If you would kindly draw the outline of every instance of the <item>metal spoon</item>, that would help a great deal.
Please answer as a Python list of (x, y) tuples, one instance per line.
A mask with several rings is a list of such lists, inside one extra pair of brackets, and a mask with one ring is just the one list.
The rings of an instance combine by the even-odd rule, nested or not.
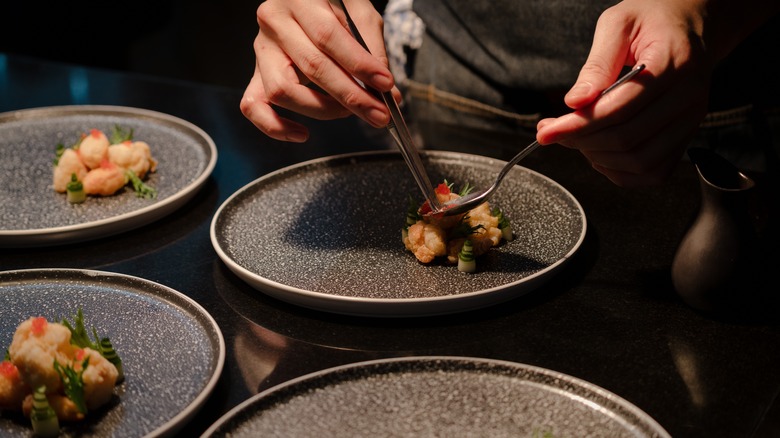
[[(493, 184), (485, 190), (477, 192), (473, 192), (459, 198), (444, 203), (440, 209), (434, 209), (430, 212), (425, 214), (426, 217), (433, 217), (448, 216), (463, 213), (468, 211), (487, 201), (494, 193), (510, 170), (520, 161), (541, 145), (535, 140), (523, 149), (516, 155), (502, 168)], [(629, 80), (645, 68), (644, 64), (639, 64), (607, 88), (601, 92), (600, 96), (604, 95), (623, 83)]]

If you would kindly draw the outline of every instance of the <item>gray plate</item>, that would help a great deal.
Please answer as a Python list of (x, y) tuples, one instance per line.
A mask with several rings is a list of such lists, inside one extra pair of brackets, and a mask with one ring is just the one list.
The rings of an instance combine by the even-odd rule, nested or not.
[[(203, 405), (215, 386), (223, 368), (225, 357), (225, 343), (221, 332), (215, 321), (201, 306), (181, 293), (156, 283), (130, 276), (100, 271), (60, 269), (0, 271), (0, 347), (4, 351), (11, 343), (13, 334), (19, 323), (31, 316), (43, 316), (52, 321), (59, 321), (64, 317), (72, 321), (79, 307), (83, 309), (86, 325), (95, 327), (101, 336), (108, 336), (122, 358), (126, 380), (115, 389), (115, 397), (106, 407), (91, 413), (83, 422), (63, 425), (63, 436), (169, 436), (190, 420)], [(28, 421), (22, 415), (5, 412), (0, 415), (0, 434), (4, 437), (28, 437), (33, 433)]]
[[(234, 273), (258, 290), (288, 302), (324, 311), (365, 316), (416, 316), (452, 313), (486, 306), (510, 299), (532, 290), (561, 268), (582, 244), (586, 230), (586, 219), (581, 206), (569, 192), (549, 178), (518, 165), (510, 172), (491, 201), (491, 206), (499, 206), (514, 226), (515, 239), (478, 258), (478, 273), (462, 274), (453, 266), (442, 263), (423, 265), (402, 245), (401, 232), (409, 197), (422, 198), (400, 154), (396, 152), (369, 152), (317, 159), (273, 172), (243, 187), (222, 204), (211, 223), (211, 240), (219, 256)], [(446, 178), (458, 188), (466, 182), (481, 188), (489, 185), (504, 162), (485, 157), (460, 153), (430, 151), (423, 154), (431, 179), (438, 183)]]
[(203, 437), (250, 437), (295, 436), (336, 437), (401, 436), (568, 437), (602, 436), (617, 437), (669, 437), (668, 433), (648, 415), (621, 397), (582, 380), (557, 372), (533, 366), (496, 360), (456, 357), (416, 357), (378, 360), (337, 367), (298, 378), (260, 393), (241, 404), (226, 414), (204, 433)]
[[(63, 244), (98, 238), (134, 229), (171, 213), (191, 198), (207, 180), (216, 164), (217, 152), (213, 140), (200, 128), (181, 119), (165, 114), (137, 108), (110, 106), (59, 106), (0, 113), (0, 150), (4, 158), (0, 162), (0, 241), (0, 247), (24, 247)], [(71, 145), (78, 138), (79, 134), (95, 127), (109, 133), (114, 125), (134, 129), (134, 138), (150, 143), (153, 157), (159, 161), (157, 172), (149, 175), (148, 184), (158, 190), (158, 197), (153, 200), (139, 198), (128, 188), (116, 195), (108, 197), (89, 197), (86, 203), (75, 205), (68, 203), (64, 194), (56, 193), (52, 187), (52, 165), (57, 144)]]

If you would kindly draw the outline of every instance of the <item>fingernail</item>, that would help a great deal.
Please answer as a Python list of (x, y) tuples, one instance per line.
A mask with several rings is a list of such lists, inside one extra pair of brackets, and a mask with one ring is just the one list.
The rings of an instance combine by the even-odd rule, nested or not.
[(374, 108), (374, 109), (369, 110), (366, 116), (368, 120), (378, 126), (386, 126), (389, 122), (389, 114), (385, 111), (378, 109)]
[(394, 86), (393, 81), (391, 77), (380, 73), (376, 73), (378, 74), (373, 75), (371, 79), (372, 85), (377, 88), (383, 91), (388, 91)]
[(577, 97), (587, 95), (590, 91), (592, 87), (591, 84), (583, 82), (584, 83), (579, 83), (574, 85), (567, 94), (567, 97)]
[(301, 143), (306, 141), (308, 137), (308, 134), (304, 131), (291, 131), (287, 134), (287, 138), (289, 141)]

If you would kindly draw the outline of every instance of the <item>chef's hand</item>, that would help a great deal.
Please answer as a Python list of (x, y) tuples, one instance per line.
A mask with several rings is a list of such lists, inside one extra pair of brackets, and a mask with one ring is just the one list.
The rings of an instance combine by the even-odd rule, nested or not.
[(294, 142), (305, 142), (310, 133), (305, 126), (280, 115), (281, 108), (319, 120), (330, 120), (349, 116), (353, 113), (375, 127), (385, 127), (389, 121), (389, 113), (385, 105), (360, 86), (354, 78), (380, 91), (392, 91), (398, 100), (400, 96), (388, 67), (383, 38), (383, 18), (368, 0), (345, 0), (346, 5), (371, 52), (365, 51), (349, 32), (344, 15), (340, 9), (326, 0), (266, 0), (257, 9), (259, 31), (254, 44), (256, 62), (254, 74), (244, 93), (240, 106), (242, 113), (262, 132), (275, 139)]
[[(575, 111), (560, 117), (540, 120), (536, 139), (542, 144), (558, 143), (579, 150), (591, 163), (593, 167), (618, 185), (633, 187), (655, 185), (664, 181), (677, 165), (706, 112), (711, 75), (716, 63), (761, 23), (761, 16), (735, 15), (729, 8), (745, 8), (750, 1), (718, 3), (707, 0), (625, 0), (602, 13), (598, 21), (590, 54), (575, 84), (565, 97), (565, 103)], [(646, 69), (629, 82), (600, 98), (600, 93), (615, 81), (624, 67), (645, 63)], [(767, 7), (778, 9), (770, 0), (755, 0)]]

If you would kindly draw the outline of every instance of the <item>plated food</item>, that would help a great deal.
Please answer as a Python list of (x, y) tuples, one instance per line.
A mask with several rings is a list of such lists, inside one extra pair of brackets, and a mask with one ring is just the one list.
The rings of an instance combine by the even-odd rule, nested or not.
[(61, 142), (57, 145), (55, 162), (53, 168), (53, 187), (56, 192), (67, 193), (67, 198), (70, 203), (80, 203), (85, 201), (87, 195), (100, 196), (112, 196), (130, 183), (137, 196), (144, 198), (156, 198), (156, 190), (143, 182), (147, 175), (156, 170), (157, 162), (152, 156), (149, 144), (143, 141), (135, 141), (133, 137), (133, 129), (126, 129), (115, 124), (109, 136), (99, 129), (91, 128), (88, 133), (83, 132), (73, 144), (66, 146)]
[(30, 418), (33, 431), (37, 436), (50, 437), (60, 435), (60, 421), (72, 422), (84, 420), (89, 412), (99, 409), (108, 403), (114, 395), (114, 387), (124, 380), (124, 367), (109, 337), (99, 337), (95, 328), (88, 331), (85, 325), (83, 313), (80, 308), (72, 322), (66, 319), (61, 322), (49, 321), (43, 316), (30, 317), (20, 323), (0, 365), (0, 410), (23, 412), (25, 417)]
[[(103, 271), (70, 269), (31, 269), (0, 272), (0, 348), (6, 348), (12, 345), (21, 320), (33, 315), (45, 318), (50, 326), (67, 319), (73, 327), (77, 327), (74, 309), (83, 309), (85, 330), (94, 342), (94, 326), (100, 338), (109, 337), (114, 349), (121, 357), (125, 380), (113, 387), (113, 394), (107, 403), (96, 409), (87, 409), (87, 414), (80, 421), (61, 421), (59, 425), (62, 437), (142, 436), (147, 437), (172, 436), (196, 415), (216, 386), (224, 365), (225, 355), (224, 339), (216, 322), (197, 302), (175, 290), (141, 278)], [(31, 421), (20, 412), (3, 409), (0, 413), (0, 437), (31, 437)]]
[[(481, 204), (467, 212), (448, 216), (430, 216), (431, 207), (426, 201), (419, 206), (411, 197), (406, 215), (406, 223), (402, 231), (402, 240), (406, 249), (413, 253), (417, 260), (424, 264), (430, 263), (439, 258), (445, 258), (448, 264), (457, 265), (458, 271), (471, 273), (477, 270), (476, 258), (488, 252), (491, 248), (499, 245), (503, 240), (510, 241), (513, 237), (510, 223), (498, 208), (492, 209), (487, 202)], [(439, 202), (443, 205), (467, 194), (474, 188), (467, 183), (459, 192), (453, 191), (453, 184), (445, 181), (435, 188), (434, 192)]]
[[(0, 113), (0, 147), (4, 154), (0, 167), (0, 186), (13, 189), (0, 190), (0, 248), (12, 248), (59, 245), (95, 239), (131, 230), (159, 219), (177, 210), (193, 197), (207, 182), (216, 164), (217, 158), (216, 146), (208, 134), (196, 125), (174, 116), (144, 109), (118, 106), (77, 105), (36, 108)], [(52, 161), (58, 142), (69, 148), (84, 133), (89, 135), (92, 129), (101, 130), (108, 138), (117, 125), (127, 132), (133, 131), (136, 139), (149, 144), (152, 159), (160, 165), (152, 172), (153, 162), (142, 180), (145, 185), (157, 191), (154, 198), (138, 197), (130, 185), (109, 196), (87, 196), (85, 203), (79, 205), (68, 202), (67, 197), (53, 189)]]
[[(480, 258), (476, 272), (463, 276), (447, 263), (421, 264), (400, 242), (400, 229), (407, 211), (405, 202), (411, 193), (419, 192), (400, 153), (391, 150), (340, 155), (308, 161), (270, 173), (241, 188), (219, 207), (211, 224), (211, 241), (217, 253), (229, 269), (254, 288), (275, 298), (318, 310), (364, 316), (400, 317), (455, 313), (487, 306), (518, 297), (538, 287), (557, 273), (580, 247), (586, 232), (586, 216), (577, 200), (559, 184), (545, 176), (517, 165), (508, 174), (501, 188), (490, 201), (515, 223), (512, 242), (494, 247)], [(422, 155), (430, 177), (434, 182), (450, 178), (479, 187), (487, 186), (506, 162), (482, 156), (445, 151), (424, 151)]]

